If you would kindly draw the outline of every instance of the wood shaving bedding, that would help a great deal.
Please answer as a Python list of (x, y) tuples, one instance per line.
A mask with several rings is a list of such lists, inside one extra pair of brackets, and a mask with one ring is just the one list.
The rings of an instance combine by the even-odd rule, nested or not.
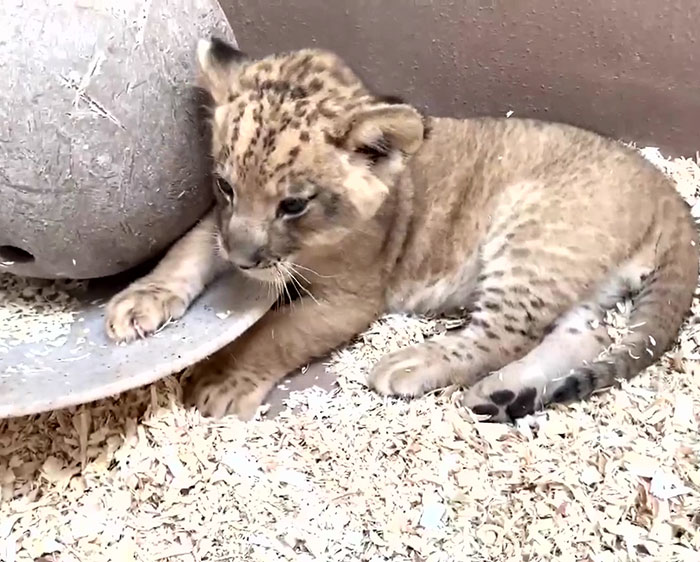
[[(635, 380), (570, 407), (559, 406), (512, 426), (482, 423), (455, 403), (451, 389), (412, 401), (381, 398), (362, 386), (365, 371), (385, 352), (423, 339), (448, 327), (449, 321), (391, 315), (377, 322), (355, 342), (332, 356), (329, 368), (338, 375), (338, 389), (331, 394), (316, 388), (290, 394), (288, 409), (275, 418), (242, 423), (234, 419), (211, 421), (183, 408), (178, 377), (84, 406), (35, 416), (0, 421), (0, 560), (121, 561), (395, 561), (588, 560), (595, 562), (623, 560), (698, 561), (700, 549), (700, 327), (700, 302), (697, 297), (675, 348)], [(700, 200), (700, 166), (692, 160), (664, 160), (654, 148), (642, 151), (679, 183), (679, 190), (696, 211)], [(628, 303), (622, 303), (605, 321), (614, 338), (624, 332)]]
[(74, 281), (61, 281), (53, 282), (22, 278), (6, 273), (0, 273), (0, 341), (5, 345), (0, 345), (0, 353), (7, 350), (7, 345), (13, 346), (20, 344), (54, 342), (69, 334), (80, 303), (67, 291), (80, 289), (85, 284)]

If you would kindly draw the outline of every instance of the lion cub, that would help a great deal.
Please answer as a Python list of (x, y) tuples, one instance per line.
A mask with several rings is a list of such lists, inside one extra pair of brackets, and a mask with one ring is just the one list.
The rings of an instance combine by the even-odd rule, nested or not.
[[(697, 234), (687, 208), (668, 179), (633, 151), (613, 141), (570, 126), (517, 119), (454, 119), (425, 117), (407, 103), (373, 94), (335, 54), (310, 49), (251, 61), (220, 39), (199, 42), (198, 57), (203, 81), (215, 104), (212, 116), (216, 206), (204, 220), (175, 245), (155, 269), (112, 299), (107, 310), (107, 329), (112, 340), (129, 340), (152, 332), (169, 319), (177, 319), (227, 263), (264, 283), (297, 285), (300, 300), (271, 310), (242, 337), (196, 366), (188, 396), (204, 415), (251, 417), (275, 383), (294, 369), (346, 342), (385, 312), (440, 313), (466, 308), (471, 317), (463, 329), (384, 356), (369, 375), (368, 385), (383, 395), (415, 396), (454, 383), (464, 386), (463, 402), (475, 412), (501, 421), (524, 416), (549, 403), (581, 399), (652, 364), (669, 347), (691, 302), (698, 271)], [(630, 332), (614, 347), (599, 322), (605, 310), (630, 291), (635, 293)]]

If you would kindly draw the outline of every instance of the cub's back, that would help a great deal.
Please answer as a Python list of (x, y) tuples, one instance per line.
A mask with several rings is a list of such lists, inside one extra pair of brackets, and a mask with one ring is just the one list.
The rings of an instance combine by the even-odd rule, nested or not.
[[(420, 150), (410, 161), (403, 179), (403, 192), (413, 194), (412, 217), (403, 254), (394, 273), (395, 289), (401, 297), (415, 286), (425, 286), (450, 276), (461, 281), (476, 270), (480, 247), (497, 220), (506, 226), (529, 221), (537, 223), (541, 243), (555, 246), (564, 242), (561, 233), (590, 245), (590, 253), (611, 252), (610, 259), (624, 260), (643, 234), (664, 224), (690, 220), (687, 207), (675, 190), (672, 182), (634, 150), (597, 134), (564, 124), (540, 122), (536, 120), (484, 118), (463, 120), (436, 117), (430, 121), (430, 135)], [(616, 240), (626, 240), (624, 244), (609, 243)], [(541, 225), (550, 227), (541, 235)]]

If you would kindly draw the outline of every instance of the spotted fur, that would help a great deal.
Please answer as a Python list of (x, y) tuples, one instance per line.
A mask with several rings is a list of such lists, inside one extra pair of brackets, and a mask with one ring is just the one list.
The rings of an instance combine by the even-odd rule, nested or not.
[[(115, 340), (129, 339), (156, 329), (170, 317), (177, 317), (226, 263), (266, 282), (293, 287), (296, 298), (274, 308), (243, 336), (196, 367), (188, 396), (205, 414), (218, 416), (230, 413), (248, 419), (275, 383), (290, 371), (344, 343), (386, 311), (433, 313), (467, 309), (471, 316), (463, 329), (384, 356), (369, 374), (368, 385), (381, 394), (413, 396), (454, 383), (464, 386), (463, 404), (498, 421), (518, 418), (551, 403), (578, 400), (650, 366), (670, 345), (690, 304), (698, 272), (697, 234), (687, 208), (668, 179), (631, 150), (598, 135), (569, 126), (530, 120), (427, 118), (398, 98), (373, 94), (341, 59), (329, 52), (305, 50), (252, 61), (220, 40), (201, 42), (198, 54), (203, 84), (213, 98), (212, 131), (218, 204), (212, 214), (175, 246), (156, 270), (113, 299), (108, 308), (108, 331)], [(606, 309), (627, 293), (633, 294), (632, 331), (614, 348), (599, 322)]]

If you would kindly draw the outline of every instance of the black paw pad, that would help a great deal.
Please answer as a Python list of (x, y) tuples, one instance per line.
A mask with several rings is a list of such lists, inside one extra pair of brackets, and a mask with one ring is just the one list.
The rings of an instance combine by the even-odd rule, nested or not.
[(485, 415), (494, 416), (499, 413), (499, 409), (492, 404), (480, 404), (471, 408), (474, 413), (478, 415)]
[(506, 409), (509, 416), (514, 419), (520, 418), (535, 412), (535, 402), (537, 395), (537, 390), (533, 387), (527, 387), (520, 391), (511, 404)]
[(498, 405), (505, 405), (511, 403), (515, 398), (515, 394), (510, 390), (505, 389), (503, 390), (499, 390), (494, 392), (489, 395), (489, 399), (493, 402)]
[[(551, 401), (559, 403), (568, 403), (586, 398), (598, 387), (598, 374), (595, 369), (588, 367), (583, 367), (576, 370), (562, 382), (561, 386), (554, 391), (552, 395)], [(614, 365), (609, 365), (603, 364), (602, 368), (608, 368), (614, 371)]]
[(567, 377), (556, 390), (552, 393), (551, 401), (557, 403), (568, 403), (576, 400), (580, 394), (580, 381), (578, 377), (572, 375)]

